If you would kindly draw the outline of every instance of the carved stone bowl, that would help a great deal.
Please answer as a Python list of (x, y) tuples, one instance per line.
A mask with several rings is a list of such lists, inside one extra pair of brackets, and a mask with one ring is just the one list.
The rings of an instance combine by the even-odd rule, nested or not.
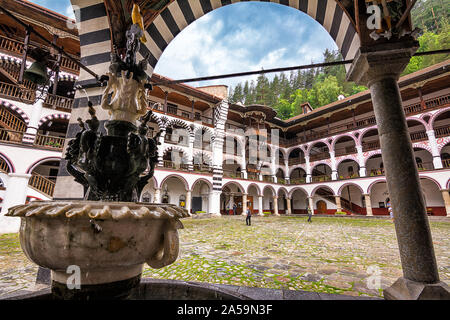
[(186, 210), (173, 205), (118, 202), (76, 201), (36, 201), (31, 203), (10, 208), (7, 216), (21, 217), (20, 240), (23, 251), (29, 259), (42, 267), (52, 270), (52, 281), (64, 286), (70, 281), (74, 271), (79, 267), (81, 284), (87, 286), (118, 282), (131, 279), (140, 279), (144, 262), (153, 268), (160, 268), (172, 264), (177, 258), (179, 250), (179, 241), (177, 229), (182, 229), (183, 226), (179, 219), (189, 216)]

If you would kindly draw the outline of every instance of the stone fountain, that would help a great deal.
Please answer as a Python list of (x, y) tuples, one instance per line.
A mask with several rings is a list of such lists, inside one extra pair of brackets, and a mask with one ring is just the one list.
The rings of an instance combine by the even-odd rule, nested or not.
[[(99, 131), (100, 123), (90, 102), (89, 111), (91, 118), (86, 121), (79, 119), (80, 131), (68, 144), (66, 155), (68, 172), (84, 187), (84, 201), (38, 201), (11, 208), (7, 215), (21, 218), (20, 239), (22, 248), (28, 258), (40, 266), (51, 270), (53, 299), (85, 299), (126, 298), (140, 282), (144, 262), (153, 268), (161, 268), (171, 264), (178, 258), (179, 242), (177, 230), (184, 227), (179, 219), (190, 216), (187, 211), (174, 205), (162, 204), (146, 204), (138, 202), (143, 188), (153, 175), (157, 157), (157, 138), (147, 138), (147, 124), (151, 116), (145, 100), (145, 90), (151, 86), (147, 81), (146, 60), (136, 64), (136, 54), (139, 49), (142, 32), (138, 25), (132, 25), (127, 32), (127, 50), (123, 59), (114, 52), (109, 73), (101, 78), (108, 82), (103, 95), (101, 107), (110, 111), (110, 120), (105, 123), (106, 136)], [(140, 126), (135, 124), (140, 118)]]

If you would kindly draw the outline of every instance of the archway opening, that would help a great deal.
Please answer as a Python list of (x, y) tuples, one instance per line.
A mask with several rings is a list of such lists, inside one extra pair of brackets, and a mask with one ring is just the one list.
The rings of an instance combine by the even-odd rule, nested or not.
[(318, 182), (331, 181), (332, 179), (332, 170), (330, 166), (326, 164), (322, 163), (317, 165), (312, 169), (312, 182)]
[(348, 136), (342, 136), (336, 140), (334, 151), (335, 151), (335, 156), (337, 157), (355, 153), (357, 152), (356, 148), (356, 144), (354, 139)]
[(349, 184), (343, 187), (340, 194), (341, 199), (341, 206), (344, 212), (348, 212), (352, 214), (366, 215), (367, 213), (365, 207), (365, 201), (363, 193), (360, 188), (354, 185)]
[(308, 196), (306, 192), (302, 189), (296, 189), (292, 192), (291, 199), (291, 203), (292, 213), (295, 214), (305, 214), (307, 213), (308, 203)]
[(191, 213), (195, 214), (202, 213), (209, 213), (209, 197), (211, 189), (208, 183), (202, 180), (198, 180), (194, 185), (192, 189), (191, 212)]
[(180, 177), (176, 176), (171, 176), (162, 182), (161, 189), (161, 203), (173, 204), (186, 209), (187, 192), (187, 188), (184, 181)]
[(371, 151), (372, 150), (376, 150), (380, 149), (379, 135), (377, 129), (371, 129), (364, 133), (364, 134), (361, 139), (362, 149), (363, 152)]
[[(222, 192), (220, 198), (220, 208), (221, 214), (226, 215), (231, 215), (235, 213), (238, 214), (242, 214), (243, 206), (243, 190), (241, 186), (236, 183), (231, 182), (226, 184), (226, 185), (222, 187)], [(252, 196), (247, 198), (247, 203), (251, 202), (251, 208), (253, 205), (253, 200)]]
[(348, 179), (355, 178), (359, 177), (359, 170), (360, 168), (358, 163), (354, 160), (350, 159), (346, 159), (339, 163), (338, 168), (337, 166), (338, 175), (338, 179), (342, 180), (344, 179)]

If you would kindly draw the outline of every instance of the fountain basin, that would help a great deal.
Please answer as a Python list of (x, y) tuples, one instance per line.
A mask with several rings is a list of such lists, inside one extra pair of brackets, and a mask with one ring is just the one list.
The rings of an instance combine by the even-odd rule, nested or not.
[[(20, 237), (21, 247), (28, 258), (38, 265), (51, 270), (52, 276), (52, 288), (58, 291), (58, 295), (62, 298), (88, 292), (92, 294), (108, 288), (108, 292), (114, 292), (110, 285), (122, 288), (119, 295), (123, 297), (125, 292), (130, 290), (139, 283), (144, 262), (153, 268), (161, 268), (174, 262), (178, 258), (179, 246), (178, 229), (183, 229), (180, 219), (189, 216), (186, 210), (173, 205), (120, 202), (80, 201), (37, 201), (11, 208), (6, 216), (21, 217)], [(68, 282), (73, 285), (79, 283), (84, 290), (72, 290), (67, 287)]]

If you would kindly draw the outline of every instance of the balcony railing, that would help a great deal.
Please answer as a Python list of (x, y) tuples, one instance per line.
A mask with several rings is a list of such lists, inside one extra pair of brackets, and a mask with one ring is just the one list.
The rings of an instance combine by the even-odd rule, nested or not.
[(380, 142), (378, 141), (374, 141), (372, 142), (368, 142), (362, 143), (362, 151), (364, 152), (374, 150), (380, 149)]
[(238, 179), (242, 178), (242, 174), (241, 172), (226, 170), (223, 171), (223, 176), (229, 178), (240, 178)]
[(187, 171), (189, 170), (189, 166), (186, 164), (175, 164), (175, 162), (168, 160), (163, 160), (163, 167), (165, 168), (178, 170)]
[(320, 176), (312, 176), (312, 182), (317, 182), (332, 181), (331, 176), (327, 175), (322, 175)]
[(73, 107), (74, 99), (69, 98), (56, 95), (48, 94), (47, 95), (44, 101), (45, 104), (56, 107), (57, 108), (63, 109), (70, 112), (71, 111)]
[(443, 159), (442, 162), (443, 167), (446, 168), (450, 168), (450, 159)]
[[(15, 40), (4, 36), (0, 36), (0, 50), (5, 51), (9, 53), (13, 53), (16, 56), (20, 56), (23, 54), (24, 44), (22, 41)], [(64, 70), (64, 69), (73, 73), (78, 74), (80, 70), (79, 66), (76, 63), (64, 56), (63, 56), (61, 60), (61, 69)], [(31, 48), (40, 47), (45, 49), (50, 50), (50, 48), (44, 45), (39, 44), (39, 45), (31, 43), (30, 46)], [(71, 56), (77, 60), (80, 58), (73, 56)]]
[(434, 166), (432, 162), (419, 162), (418, 164), (417, 162), (417, 167), (419, 171), (433, 170), (434, 168)]
[(193, 164), (195, 165), (193, 167), (195, 172), (210, 173), (212, 172), (212, 167), (208, 165)]
[(319, 160), (328, 159), (330, 158), (330, 153), (328, 152), (324, 152), (320, 153), (312, 154), (310, 157), (310, 162), (319, 161)]
[(290, 183), (291, 185), (294, 184), (302, 184), (306, 183), (306, 178), (296, 178), (294, 179), (290, 179)]
[(65, 139), (66, 138), (58, 137), (48, 136), (37, 134), (36, 137), (34, 144), (38, 146), (47, 147), (45, 148), (55, 149), (59, 151), (62, 151), (64, 145)]
[(6, 109), (2, 107), (0, 107), (0, 124), (9, 129), (17, 131), (22, 132), (26, 131), (26, 123), (21, 119), (10, 112)]
[(51, 198), (52, 197), (54, 192), (55, 182), (43, 176), (36, 173), (33, 173), (29, 181), (29, 186), (46, 195)]
[(348, 146), (350, 147), (339, 148), (335, 149), (335, 155), (336, 157), (341, 156), (347, 155), (349, 154), (353, 154), (357, 152), (356, 148), (353, 146)]
[(350, 175), (339, 175), (338, 178), (339, 180), (343, 180), (356, 178), (360, 177), (359, 174), (360, 173), (354, 173)]
[(426, 131), (422, 131), (418, 132), (410, 133), (411, 141), (413, 142), (424, 141), (428, 139), (428, 137), (426, 133)]
[(188, 143), (188, 138), (184, 136), (169, 134), (165, 134), (165, 143), (176, 144), (184, 146), (188, 146), (189, 142)]
[(0, 141), (9, 143), (20, 144), (22, 143), (24, 132), (9, 130), (1, 128), (0, 129)]
[(450, 135), (450, 126), (448, 125), (446, 126), (444, 126), (438, 127), (434, 129), (435, 133), (435, 137), (438, 138), (445, 137)]
[[(210, 126), (208, 127), (213, 127), (213, 119), (209, 117), (204, 116), (182, 110), (177, 110), (173, 108), (169, 111), (168, 109), (166, 113), (171, 116), (190, 121), (201, 121), (203, 125)], [(160, 113), (165, 113), (163, 107), (164, 106), (157, 107), (159, 108), (152, 110)], [(178, 114), (181, 113), (181, 115)]]
[(303, 164), (307, 162), (306, 161), (305, 158), (292, 158), (288, 160), (288, 164), (291, 165)]
[(17, 86), (17, 85), (10, 84), (8, 83), (0, 82), (0, 97), (2, 97), (22, 102), (31, 103), (35, 100), (36, 95), (34, 90), (29, 89)]

